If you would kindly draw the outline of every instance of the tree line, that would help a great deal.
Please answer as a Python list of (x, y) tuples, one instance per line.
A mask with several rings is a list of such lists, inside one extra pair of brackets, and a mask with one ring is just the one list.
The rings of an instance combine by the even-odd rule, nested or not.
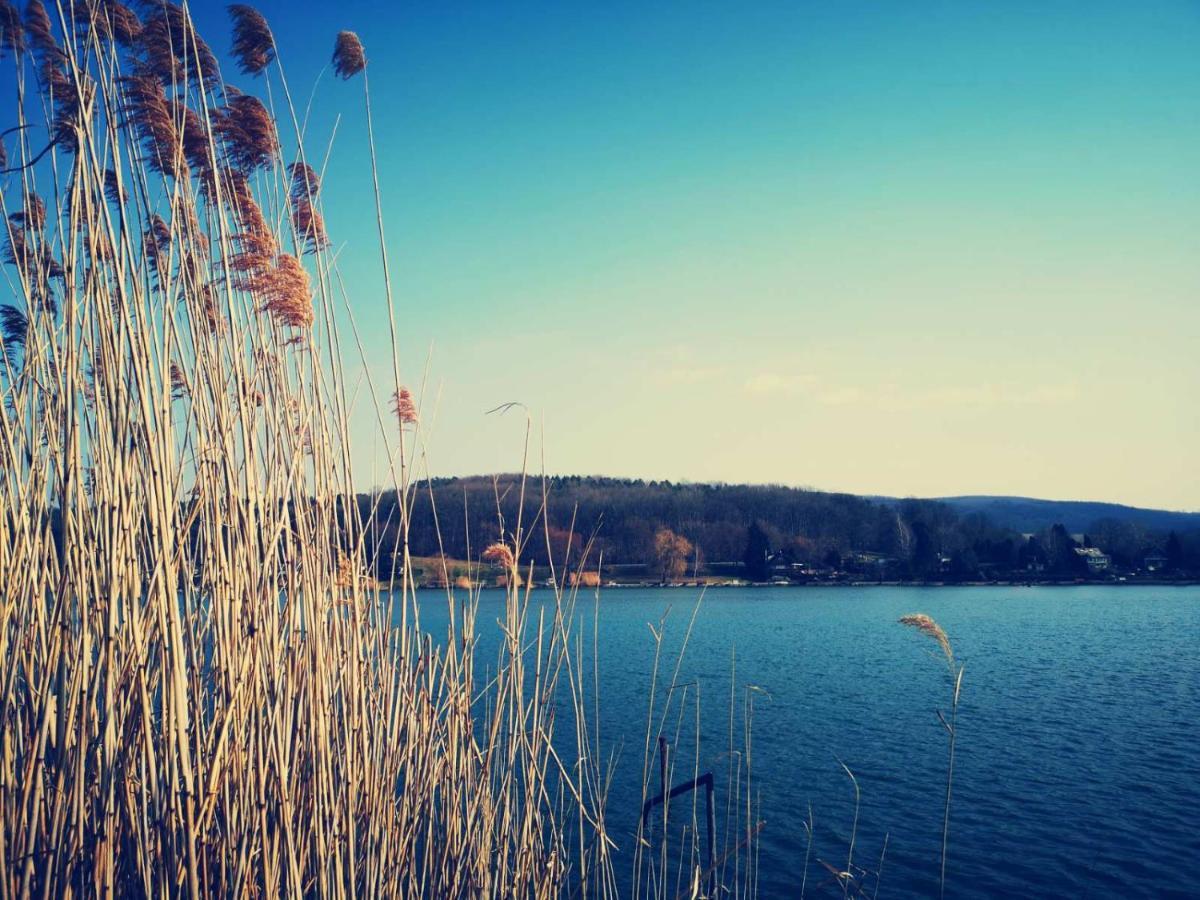
[[(1093, 546), (1109, 556), (1114, 567), (1133, 571), (1144, 567), (1147, 557), (1156, 557), (1163, 572), (1200, 572), (1200, 530), (1175, 534), (1116, 519), (1099, 520), (1081, 537), (1050, 521), (1035, 534), (1023, 534), (998, 525), (979, 512), (961, 515), (944, 502), (916, 499), (893, 501), (779, 486), (680, 483), (576, 476), (552, 477), (543, 482), (514, 475), (435, 479), (414, 490), (409, 549), (411, 555), (477, 559), (484, 548), (496, 541), (512, 542), (521, 527), (521, 559), (539, 566), (577, 564), (586, 551), (590, 565), (612, 570), (640, 568), (645, 578), (674, 581), (700, 573), (738, 576), (761, 581), (789, 572), (850, 571), (902, 579), (967, 579), (1023, 573), (1066, 578), (1087, 574), (1087, 561), (1075, 548)], [(392, 568), (401, 519), (393, 492), (358, 495), (367, 530), (368, 553), (383, 576)]]

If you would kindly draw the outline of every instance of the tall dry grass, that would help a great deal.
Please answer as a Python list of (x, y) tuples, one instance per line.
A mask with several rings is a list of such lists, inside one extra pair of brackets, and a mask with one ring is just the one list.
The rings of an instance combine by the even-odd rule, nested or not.
[(937, 642), (947, 667), (951, 682), (950, 709), (948, 718), (941, 710), (936, 710), (936, 714), (947, 734), (948, 748), (947, 774), (943, 815), (943, 823), (939, 881), (939, 896), (944, 897), (945, 893), (949, 835), (959, 706), (961, 695), (962, 681), (965, 667), (956, 660), (950, 640), (943, 628), (932, 617), (922, 613), (904, 615), (899, 620), (900, 624), (913, 628)]
[[(322, 175), (308, 155), (269, 24), (249, 6), (231, 8), (232, 46), (247, 92), (230, 85), (185, 6), (147, 0), (134, 11), (109, 0), (77, 0), (21, 10), (2, 0), (0, 18), (5, 113), (2, 196), (5, 299), (0, 312), (0, 897), (110, 896), (608, 896), (616, 891), (596, 733), (585, 725), (585, 667), (569, 590), (540, 605), (514, 586), (507, 593), (500, 655), (486, 679), (475, 670), (476, 595), (446, 592), (451, 624), (443, 642), (422, 636), (407, 547), (392, 591), (375, 591), (354, 486), (348, 427), (353, 401), (341, 360), (360, 346), (337, 326), (349, 320), (322, 210)], [(422, 442), (415, 400), (398, 381), (368, 390), (380, 424), (391, 438), (391, 479), (405, 517), (418, 486), (412, 470)], [(336, 72), (349, 79), (366, 73), (361, 43), (344, 34), (337, 39)], [(514, 575), (530, 532), (519, 522), (503, 532)], [(572, 732), (556, 733), (555, 712), (564, 702), (577, 713)]]

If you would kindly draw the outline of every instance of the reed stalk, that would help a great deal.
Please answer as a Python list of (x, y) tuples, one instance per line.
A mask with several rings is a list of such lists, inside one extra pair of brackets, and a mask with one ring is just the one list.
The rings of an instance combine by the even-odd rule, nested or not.
[[(446, 588), (454, 617), (438, 640), (422, 631), (406, 532), (415, 484), (405, 443), (422, 446), (419, 402), (403, 390), (395, 345), (392, 390), (370, 389), (400, 508), (395, 571), (381, 572), (380, 548), (364, 524), (378, 502), (356, 496), (349, 421), (353, 404), (340, 344), (342, 281), (326, 232), (323, 198), (340, 180), (311, 170), (268, 22), (249, 6), (233, 7), (233, 58), (248, 81), (236, 91), (184, 5), (154, 0), (132, 10), (113, 0), (31, 3), (25, 13), (0, 0), (0, 56), (7, 101), (0, 198), (0, 704), (0, 897), (321, 895), (330, 897), (614, 895), (613, 848), (604, 810), (609, 775), (598, 762), (599, 732), (587, 727), (587, 670), (575, 631), (575, 593), (560, 589), (534, 613), (528, 590), (509, 578), (501, 652), (487, 678), (476, 671), (478, 593)], [(373, 150), (380, 247), (391, 328), (396, 329)], [(520, 572), (522, 534), (496, 530)], [(292, 134), (282, 137), (271, 98), (280, 96)], [(555, 710), (573, 709), (575, 729), (555, 729)]]
[(949, 720), (940, 709), (935, 711), (947, 734), (948, 746), (948, 758), (943, 820), (939, 881), (939, 896), (944, 897), (945, 892), (949, 834), (957, 729), (957, 720), (963, 675), (965, 667), (956, 661), (951, 643), (945, 631), (936, 621), (926, 614), (912, 614), (901, 617), (899, 623), (914, 628), (938, 643), (951, 677), (951, 698)]

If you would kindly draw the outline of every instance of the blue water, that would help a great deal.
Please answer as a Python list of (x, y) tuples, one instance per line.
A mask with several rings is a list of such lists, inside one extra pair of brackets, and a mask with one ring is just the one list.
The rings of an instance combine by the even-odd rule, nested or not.
[[(733, 680), (739, 732), (747, 697), (753, 696), (753, 783), (760, 820), (759, 896), (797, 897), (807, 843), (803, 823), (811, 806), (815, 826), (807, 896), (842, 896), (818, 860), (844, 867), (854, 812), (854, 792), (839, 759), (856, 775), (862, 794), (853, 862), (872, 872), (860, 881), (866, 896), (872, 895), (886, 835), (878, 896), (915, 897), (937, 895), (947, 754), (946, 734), (934, 711), (948, 708), (950, 679), (935, 642), (895, 622), (903, 613), (928, 612), (948, 631), (965, 673), (961, 699), (946, 896), (1200, 897), (1200, 589), (1192, 587), (1057, 587), (712, 589), (704, 596), (678, 678), (685, 718), (670, 717), (670, 738), (682, 720), (678, 751), (690, 770), (696, 728), (695, 691), (701, 692), (699, 769), (714, 771), (721, 840), (728, 789), (730, 691)], [(648, 625), (667, 615), (664, 661), (656, 700), (661, 707), (698, 590), (606, 589), (599, 599), (600, 753), (617, 755), (618, 773), (609, 798), (609, 822), (619, 847), (618, 874), (626, 884), (641, 789), (642, 754), (654, 645)], [(480, 601), (481, 661), (491, 659), (504, 595), (487, 590)], [(421, 627), (436, 635), (444, 629), (446, 601), (433, 592), (421, 592)], [(580, 599), (579, 625), (589, 646), (594, 608), (591, 597)]]

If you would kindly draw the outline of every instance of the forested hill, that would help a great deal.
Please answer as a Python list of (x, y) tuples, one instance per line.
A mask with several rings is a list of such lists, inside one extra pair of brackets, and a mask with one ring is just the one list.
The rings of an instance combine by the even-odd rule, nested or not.
[(1047, 523), (1062, 523), (1070, 532), (1085, 532), (1100, 520), (1111, 519), (1130, 523), (1147, 529), (1165, 531), (1173, 530), (1184, 531), (1200, 528), (1200, 512), (1182, 512), (1133, 507), (1119, 504), (1087, 501), (1063, 501), (1001, 496), (959, 496), (938, 499), (961, 514), (982, 513), (998, 525), (1030, 534), (1046, 527)]
[[(945, 500), (871, 498), (777, 486), (680, 483), (574, 476), (549, 478), (546, 487), (551, 550), (557, 563), (571, 541), (573, 557), (593, 538), (591, 559), (603, 556), (606, 565), (653, 565), (662, 555), (662, 532), (684, 539), (694, 563), (739, 564), (757, 554), (790, 564), (833, 565), (851, 558), (877, 557), (918, 574), (931, 565), (952, 563), (966, 574), (983, 569), (1010, 570), (1031, 566), (1073, 565), (1069, 534), (1087, 533), (1083, 544), (1100, 548), (1118, 564), (1136, 569), (1147, 555), (1171, 553), (1174, 566), (1200, 566), (1200, 515), (1158, 513), (1106, 504), (1061, 504), (1012, 498), (952, 498)], [(410, 544), (412, 555), (476, 558), (491, 541), (510, 539), (518, 524), (522, 479), (515, 475), (439, 479), (416, 489)], [(526, 483), (521, 527), (529, 539), (522, 558), (540, 564), (547, 560), (546, 540), (540, 515), (543, 482), (531, 477)], [(381, 494), (370, 542), (379, 546), (382, 565), (399, 523), (394, 496)], [(360, 494), (360, 505), (365, 512), (377, 498)]]

